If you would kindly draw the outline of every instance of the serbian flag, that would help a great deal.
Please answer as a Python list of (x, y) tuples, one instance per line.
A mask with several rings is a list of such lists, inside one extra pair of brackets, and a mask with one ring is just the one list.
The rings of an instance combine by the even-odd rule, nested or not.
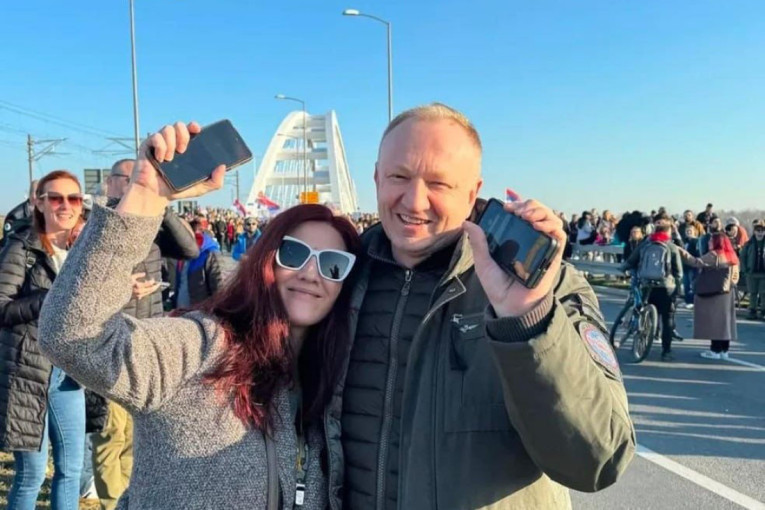
[(506, 188), (506, 196), (505, 201), (508, 202), (514, 202), (520, 200), (520, 196), (515, 192), (509, 188)]
[(241, 215), (245, 217), (247, 216), (247, 211), (243, 204), (238, 200), (240, 199), (235, 199), (233, 204), (234, 206)]
[(263, 192), (259, 192), (257, 198), (257, 203), (266, 208), (271, 212), (279, 210), (281, 206), (275, 202), (266, 197)]

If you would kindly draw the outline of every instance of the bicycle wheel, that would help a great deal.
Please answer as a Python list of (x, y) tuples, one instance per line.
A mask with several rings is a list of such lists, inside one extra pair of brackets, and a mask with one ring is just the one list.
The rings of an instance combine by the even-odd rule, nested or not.
[(617, 316), (610, 331), (609, 338), (612, 347), (615, 347), (615, 341), (618, 337), (622, 346), (628, 335), (632, 325), (631, 321), (632, 301), (629, 299)]
[(637, 363), (642, 362), (649, 354), (657, 331), (658, 321), (658, 314), (654, 305), (646, 304), (640, 312), (639, 329), (633, 341), (632, 351), (634, 360)]

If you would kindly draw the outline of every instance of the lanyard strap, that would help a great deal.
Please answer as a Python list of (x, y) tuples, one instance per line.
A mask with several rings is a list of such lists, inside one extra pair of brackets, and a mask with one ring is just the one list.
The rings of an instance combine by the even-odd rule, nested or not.
[(305, 486), (306, 475), (307, 446), (305, 440), (305, 434), (303, 428), (302, 408), (299, 407), (298, 412), (297, 440), (296, 481), (295, 507), (301, 508), (304, 504), (306, 484)]

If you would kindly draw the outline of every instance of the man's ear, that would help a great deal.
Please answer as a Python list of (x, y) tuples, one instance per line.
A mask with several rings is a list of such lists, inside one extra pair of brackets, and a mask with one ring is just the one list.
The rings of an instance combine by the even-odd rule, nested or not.
[(378, 162), (376, 162), (373, 176), (376, 186), (379, 186), (379, 181), (380, 179), (378, 166)]
[(478, 197), (483, 184), (483, 180), (479, 179), (475, 186), (475, 187), (470, 193), (470, 200), (471, 206), (473, 206)]

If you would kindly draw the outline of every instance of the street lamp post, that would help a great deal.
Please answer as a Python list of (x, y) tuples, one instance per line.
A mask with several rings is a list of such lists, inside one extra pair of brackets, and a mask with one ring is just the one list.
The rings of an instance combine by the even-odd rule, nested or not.
[(345, 9), (342, 14), (345, 16), (364, 17), (372, 19), (385, 25), (387, 30), (387, 43), (388, 85), (388, 117), (389, 123), (392, 119), (393, 105), (393, 93), (392, 70), (392, 41), (391, 24), (389, 21), (373, 15), (362, 13), (356, 9)]
[(291, 101), (300, 103), (302, 106), (303, 130), (303, 149), (302, 168), (304, 176), (303, 192), (307, 192), (308, 188), (308, 183), (307, 160), (306, 162), (307, 155), (306, 151), (307, 147), (306, 134), (307, 122), (305, 101), (301, 99), (288, 96), (281, 94), (277, 94), (274, 99)]
[(137, 157), (140, 143), (139, 128), (138, 98), (137, 83), (137, 71), (136, 60), (135, 39), (134, 4), (134, 0), (129, 0), (130, 20), (131, 51), (132, 65), (132, 81), (133, 103), (134, 129), (135, 149)]

